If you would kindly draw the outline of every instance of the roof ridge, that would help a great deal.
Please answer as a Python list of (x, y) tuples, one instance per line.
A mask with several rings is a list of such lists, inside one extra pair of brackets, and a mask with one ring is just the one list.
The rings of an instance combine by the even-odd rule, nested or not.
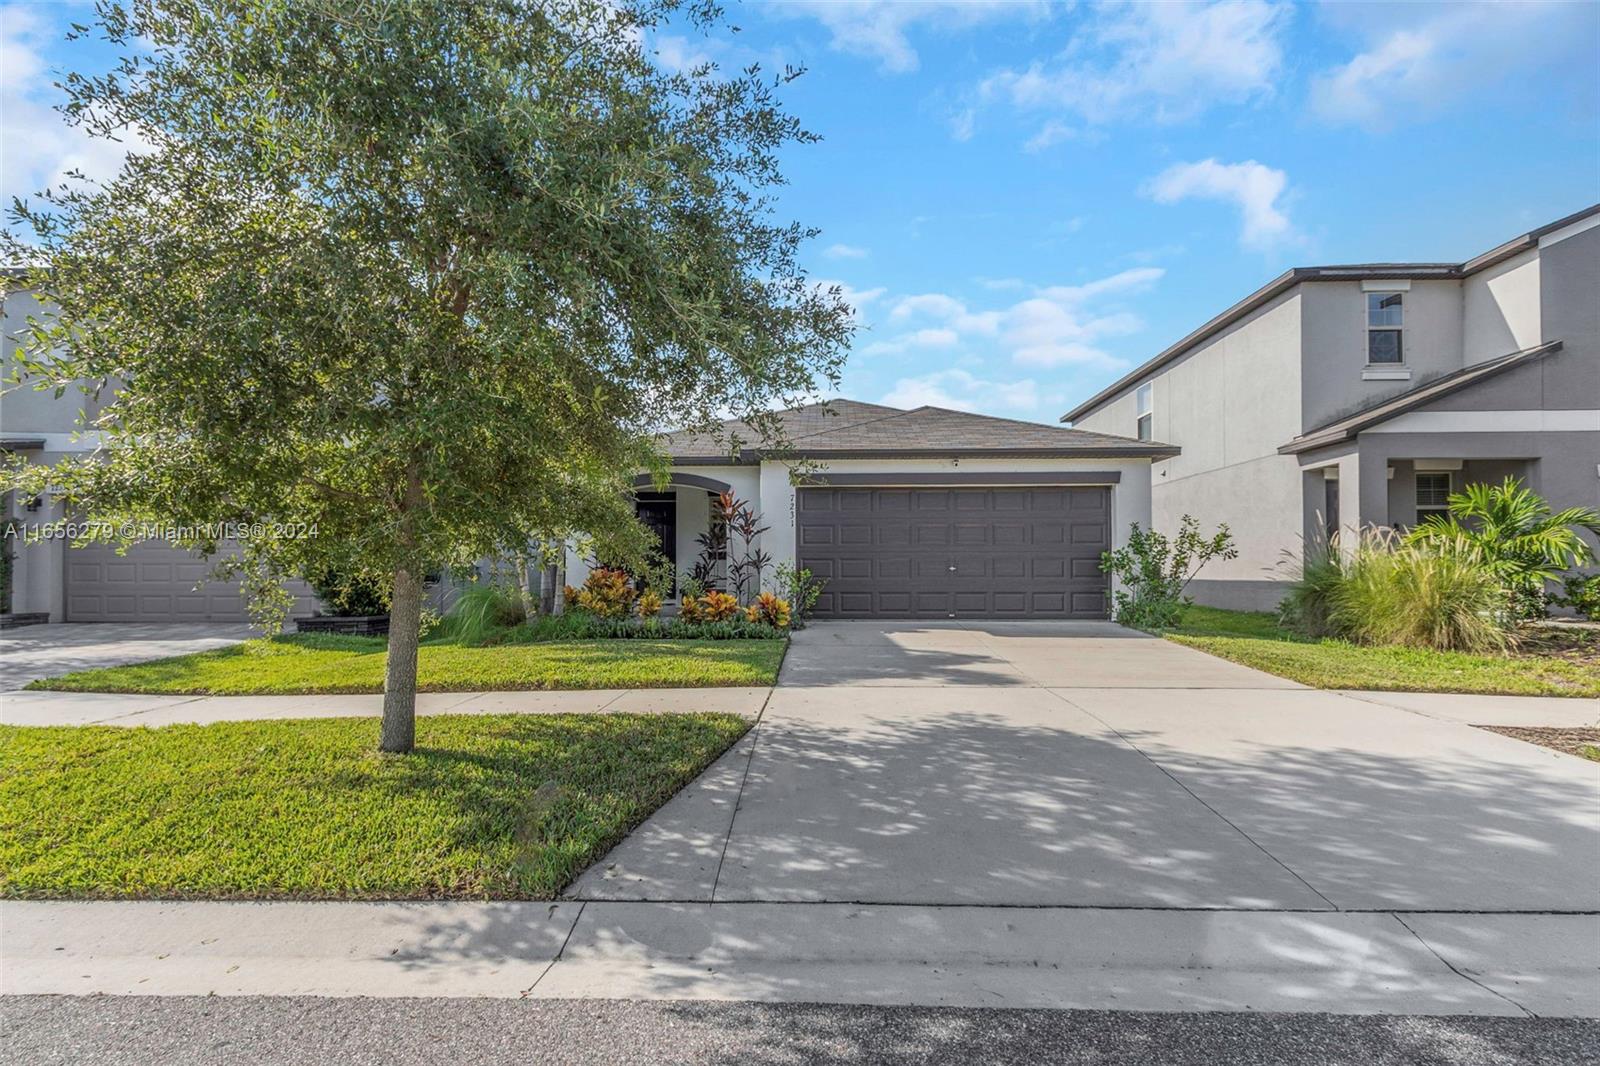
[(829, 427), (793, 437), (790, 443), (847, 429), (852, 429), (909, 415), (917, 409), (907, 410), (878, 405), (846, 400), (846, 402), (883, 410), (891, 413), (877, 417)]
[(932, 405), (923, 405), (908, 413), (923, 410), (929, 410), (978, 418), (1069, 434), (1074, 433), (1114, 439), (1134, 439), (1075, 427), (1066, 427), (1059, 424), (1037, 422), (956, 409), (939, 407)]

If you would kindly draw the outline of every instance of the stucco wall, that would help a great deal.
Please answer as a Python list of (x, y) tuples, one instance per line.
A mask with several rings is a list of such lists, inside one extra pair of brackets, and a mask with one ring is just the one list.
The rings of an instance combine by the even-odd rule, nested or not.
[(1537, 345), (1543, 338), (1541, 326), (1540, 261), (1538, 249), (1531, 249), (1495, 266), (1478, 272), (1461, 281), (1463, 363), (1468, 366), (1512, 352)]
[[(1153, 464), (1151, 498), (1154, 528), (1173, 534), (1183, 514), (1195, 515), (1206, 533), (1227, 521), (1239, 550), (1238, 559), (1210, 564), (1190, 588), (1199, 603), (1234, 608), (1267, 609), (1281, 598), (1279, 567), (1284, 548), (1298, 545), (1301, 525), (1299, 467), (1292, 458), (1277, 455), (1277, 447), (1300, 433), (1302, 287), (1289, 291), (1153, 376), (1153, 437), (1183, 448), (1180, 456)], [(1132, 436), (1135, 430), (1135, 396), (1132, 388), (1076, 424), (1082, 428)]]
[(1545, 340), (1562, 340), (1563, 351), (1543, 361), (1543, 402), (1548, 409), (1600, 409), (1600, 225), (1568, 237), (1541, 247), (1541, 317)]
[(1411, 372), (1408, 380), (1365, 380), (1362, 375), (1367, 366), (1367, 326), (1366, 295), (1359, 281), (1319, 281), (1302, 284), (1303, 374), (1301, 385), (1303, 416), (1296, 433), (1321, 426), (1462, 367), (1461, 285), (1455, 281), (1413, 280), (1403, 299), (1403, 367)]
[(28, 318), (47, 319), (49, 311), (28, 290), (6, 294), (0, 305), (0, 380), (7, 382), (0, 390), (0, 432), (8, 436), (46, 436), (50, 447), (65, 451), (82, 446), (73, 444), (68, 438), (82, 428), (80, 412), (92, 417), (101, 410), (110, 392), (96, 398), (71, 388), (58, 398), (53, 391), (39, 391), (26, 382), (18, 387), (8, 381), (16, 369), (16, 354), (21, 346), (19, 334), (27, 328)]

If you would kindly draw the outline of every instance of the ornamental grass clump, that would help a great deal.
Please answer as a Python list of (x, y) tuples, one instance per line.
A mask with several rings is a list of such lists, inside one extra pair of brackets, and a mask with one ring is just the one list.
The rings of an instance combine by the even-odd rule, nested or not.
[(1349, 551), (1334, 547), (1307, 560), (1301, 577), (1280, 608), (1285, 622), (1309, 636), (1334, 636), (1358, 643), (1475, 652), (1503, 651), (1509, 644), (1510, 598), (1493, 571), (1467, 555), (1406, 542), (1389, 530), (1368, 530)]

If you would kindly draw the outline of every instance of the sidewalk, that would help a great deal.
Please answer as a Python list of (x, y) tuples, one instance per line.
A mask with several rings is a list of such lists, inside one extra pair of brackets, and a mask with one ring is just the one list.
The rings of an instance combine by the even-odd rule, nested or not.
[[(25, 726), (70, 725), (156, 726), (261, 719), (379, 716), (383, 697), (379, 694), (227, 696), (157, 695), (39, 691), (0, 691), (0, 724)], [(771, 690), (764, 687), (726, 688), (421, 693), (417, 698), (418, 714), (725, 712), (755, 717)], [(1600, 699), (1363, 691), (1348, 690), (1341, 695), (1442, 720), (1474, 725), (1533, 726), (1572, 728), (1600, 726)]]
[(15, 902), (0, 903), (7, 959), (0, 981), (2, 994), (269, 995), (684, 999), (1003, 1007), (1589, 1017), (1600, 1015), (1600, 978), (1584, 955), (1600, 935), (1600, 916), (1117, 910), (1057, 908), (558, 902), (432, 903)]
[[(231, 696), (157, 695), (21, 691), (0, 693), (0, 724), (28, 726), (67, 725), (156, 726), (264, 719), (375, 717), (381, 714), (382, 694)], [(756, 717), (770, 690), (764, 687), (426, 693), (417, 695), (418, 714), (509, 714), (722, 712)]]

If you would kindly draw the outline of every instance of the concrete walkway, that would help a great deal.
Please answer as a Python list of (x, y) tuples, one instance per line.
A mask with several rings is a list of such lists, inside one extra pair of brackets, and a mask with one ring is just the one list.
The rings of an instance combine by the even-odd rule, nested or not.
[[(157, 726), (268, 719), (375, 717), (381, 714), (382, 694), (279, 696), (167, 696), (29, 691), (0, 694), (0, 724), (35, 726), (64, 725)], [(650, 713), (719, 712), (756, 716), (771, 690), (764, 687), (732, 687), (728, 688), (426, 693), (418, 695), (417, 708), (419, 715), (448, 714)]]

